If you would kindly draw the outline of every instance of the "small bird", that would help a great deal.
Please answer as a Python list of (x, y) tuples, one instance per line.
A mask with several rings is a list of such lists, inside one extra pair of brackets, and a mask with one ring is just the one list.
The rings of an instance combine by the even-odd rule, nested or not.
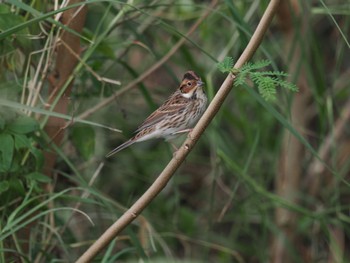
[(163, 138), (167, 141), (176, 137), (181, 133), (189, 132), (194, 126), (203, 114), (207, 106), (207, 97), (203, 89), (204, 84), (196, 73), (192, 71), (187, 71), (184, 75), (183, 79), (178, 89), (156, 110), (141, 124), (135, 132), (137, 134), (113, 150), (106, 155), (107, 158), (137, 142), (143, 141), (156, 138)]

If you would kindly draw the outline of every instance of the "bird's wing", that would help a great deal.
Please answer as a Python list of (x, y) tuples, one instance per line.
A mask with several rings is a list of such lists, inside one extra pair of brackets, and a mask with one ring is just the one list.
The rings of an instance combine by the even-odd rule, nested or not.
[(169, 99), (148, 117), (138, 128), (135, 132), (138, 132), (153, 125), (160, 122), (169, 116), (179, 113), (179, 111), (184, 110), (186, 101), (185, 102), (186, 98), (184, 98), (179, 94), (173, 94), (173, 96), (169, 97)]

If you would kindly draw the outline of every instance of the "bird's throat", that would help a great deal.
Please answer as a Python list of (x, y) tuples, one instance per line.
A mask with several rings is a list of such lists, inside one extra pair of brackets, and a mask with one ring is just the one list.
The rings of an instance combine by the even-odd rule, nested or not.
[(187, 92), (181, 93), (181, 94), (184, 98), (191, 99), (197, 95), (195, 95), (196, 93), (196, 89), (193, 89)]

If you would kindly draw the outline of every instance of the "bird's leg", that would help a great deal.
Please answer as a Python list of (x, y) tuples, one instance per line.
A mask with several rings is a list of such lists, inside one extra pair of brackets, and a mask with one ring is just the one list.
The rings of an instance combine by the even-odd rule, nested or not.
[(190, 132), (194, 129), (190, 128), (188, 129), (186, 129), (178, 131), (173, 133), (175, 136), (177, 134)]
[(188, 137), (192, 140), (191, 133), (193, 129), (194, 128), (190, 128), (182, 130), (181, 130), (174, 133), (173, 132), (174, 135), (184, 133), (188, 133)]

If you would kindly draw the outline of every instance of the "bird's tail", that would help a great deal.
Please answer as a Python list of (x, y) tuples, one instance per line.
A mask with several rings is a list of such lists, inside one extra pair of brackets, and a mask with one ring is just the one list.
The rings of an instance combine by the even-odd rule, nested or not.
[(106, 155), (106, 158), (108, 158), (113, 155), (122, 150), (128, 147), (134, 143), (137, 142), (131, 139), (127, 141), (117, 147), (111, 151)]

